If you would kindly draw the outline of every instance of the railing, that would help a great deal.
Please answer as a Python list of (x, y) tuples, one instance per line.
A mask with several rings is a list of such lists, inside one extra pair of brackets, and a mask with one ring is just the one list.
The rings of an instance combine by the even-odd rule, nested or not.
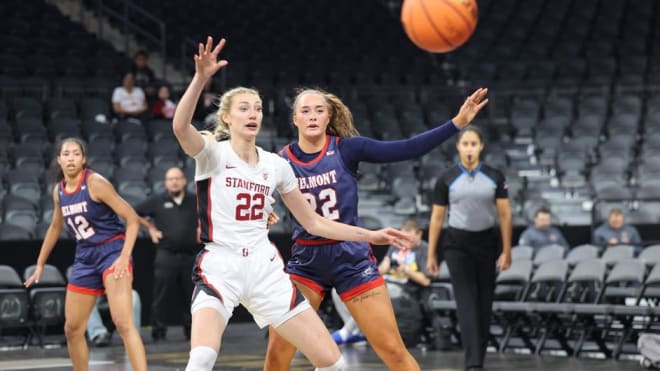
[[(130, 47), (129, 38), (131, 34), (137, 34), (155, 45), (161, 54), (162, 61), (161, 70), (163, 79), (167, 79), (166, 72), (166, 61), (167, 57), (166, 52), (167, 50), (166, 45), (167, 35), (165, 22), (155, 16), (148, 11), (134, 4), (128, 0), (122, 0), (122, 9), (119, 11), (104, 4), (104, 0), (96, 0), (98, 16), (113, 19), (121, 23), (124, 36), (125, 50), (128, 55)], [(150, 20), (158, 31), (152, 32), (131, 21), (132, 16), (140, 17), (141, 20)], [(99, 35), (103, 37), (103, 22), (99, 21)]]

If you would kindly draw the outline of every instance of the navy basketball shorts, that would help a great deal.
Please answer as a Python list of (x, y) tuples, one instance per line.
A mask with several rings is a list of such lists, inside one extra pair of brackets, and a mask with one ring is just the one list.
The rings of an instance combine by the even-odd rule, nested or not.
[(287, 270), (292, 280), (308, 287), (323, 297), (333, 286), (343, 301), (347, 301), (385, 283), (378, 271), (377, 263), (370, 245), (364, 242), (345, 241), (328, 244), (310, 244), (306, 241), (297, 241), (292, 248), (292, 255), (287, 264)]
[[(119, 238), (100, 245), (83, 247), (79, 246), (76, 249), (74, 261), (67, 289), (74, 292), (91, 295), (100, 295), (104, 293), (104, 286), (103, 282), (106, 276), (113, 272), (109, 269), (121, 254), (124, 242), (124, 238)], [(132, 262), (128, 269), (132, 271)]]

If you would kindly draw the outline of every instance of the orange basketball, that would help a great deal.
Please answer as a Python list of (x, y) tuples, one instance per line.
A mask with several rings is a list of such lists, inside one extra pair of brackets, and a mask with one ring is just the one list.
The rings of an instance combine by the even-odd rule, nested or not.
[(420, 48), (430, 52), (441, 53), (449, 52), (457, 48), (466, 42), (475, 30), (478, 19), (478, 8), (476, 0), (404, 0), (401, 13), (401, 19), (406, 33), (412, 42)]

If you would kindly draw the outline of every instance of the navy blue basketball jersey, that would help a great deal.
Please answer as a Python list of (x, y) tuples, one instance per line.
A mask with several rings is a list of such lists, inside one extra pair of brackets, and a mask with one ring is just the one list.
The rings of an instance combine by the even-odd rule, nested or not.
[(94, 246), (99, 245), (116, 238), (123, 236), (124, 228), (115, 212), (105, 204), (93, 201), (89, 194), (87, 183), (88, 178), (94, 173), (86, 168), (79, 183), (73, 192), (67, 192), (64, 181), (58, 183), (58, 192), (61, 209), (65, 223), (75, 237), (79, 246)]
[[(361, 225), (357, 215), (358, 198), (357, 189), (357, 175), (348, 170), (343, 161), (339, 151), (338, 145), (340, 138), (327, 135), (325, 145), (316, 158), (304, 163), (294, 155), (288, 144), (280, 153), (291, 165), (297, 178), (300, 190), (318, 214), (326, 218), (352, 225)], [(294, 217), (295, 226), (293, 236), (293, 240), (313, 240), (326, 244), (328, 240), (312, 235), (305, 231), (298, 221)]]

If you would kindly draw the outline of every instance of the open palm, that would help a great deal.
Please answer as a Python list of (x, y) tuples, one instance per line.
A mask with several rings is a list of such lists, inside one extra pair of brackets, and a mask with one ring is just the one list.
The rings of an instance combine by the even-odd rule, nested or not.
[(473, 121), (476, 116), (483, 107), (488, 103), (488, 99), (486, 97), (489, 89), (483, 88), (479, 88), (471, 95), (467, 98), (461, 107), (457, 115), (454, 120), (455, 124), (462, 128), (466, 126)]
[(206, 45), (199, 43), (198, 52), (194, 57), (195, 63), (196, 73), (204, 78), (209, 78), (215, 74), (220, 69), (229, 63), (225, 60), (218, 60), (218, 56), (225, 44), (225, 38), (221, 39), (219, 43), (213, 49), (213, 38), (209, 36), (207, 39)]

